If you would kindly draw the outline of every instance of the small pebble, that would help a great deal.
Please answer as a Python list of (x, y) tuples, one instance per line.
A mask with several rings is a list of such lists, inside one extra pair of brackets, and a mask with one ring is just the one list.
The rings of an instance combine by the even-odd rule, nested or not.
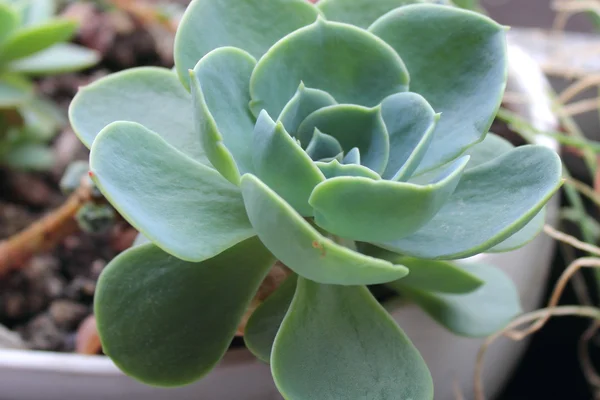
[(49, 313), (58, 328), (63, 330), (70, 331), (74, 330), (89, 313), (90, 312), (88, 307), (82, 304), (69, 300), (56, 300), (51, 305), (49, 309)]
[(41, 314), (28, 323), (25, 328), (25, 340), (30, 344), (31, 348), (39, 350), (58, 350), (62, 346), (64, 333), (59, 330), (51, 316), (47, 314)]

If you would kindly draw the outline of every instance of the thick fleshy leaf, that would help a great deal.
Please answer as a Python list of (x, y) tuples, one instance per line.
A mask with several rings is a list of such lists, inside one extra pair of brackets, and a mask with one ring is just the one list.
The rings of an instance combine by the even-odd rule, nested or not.
[(197, 263), (183, 261), (164, 252), (152, 244), (146, 244), (128, 250), (113, 260), (102, 273), (95, 296), (95, 314), (104, 352), (127, 374), (145, 383), (161, 386), (178, 386), (193, 382), (208, 373), (220, 360), (227, 350), (234, 336), (238, 323), (274, 260), (257, 238), (251, 238), (236, 245), (213, 258)]
[(24, 125), (30, 132), (35, 134), (37, 139), (45, 141), (51, 139), (57, 133), (59, 129), (67, 124), (66, 116), (60, 108), (50, 99), (38, 95), (19, 107), (19, 112), (24, 121)]
[(400, 256), (397, 255), (392, 258), (385, 258), (393, 262), (397, 262), (406, 266), (410, 272), (408, 276), (398, 281), (387, 283), (386, 286), (397, 288), (399, 292), (404, 287), (427, 292), (432, 291), (441, 293), (456, 294), (470, 293), (477, 289), (484, 284), (484, 281), (477, 276), (465, 269), (459, 267), (453, 262), (420, 259)]
[(342, 146), (343, 150), (348, 151), (356, 147), (360, 150), (361, 164), (380, 174), (385, 168), (388, 160), (389, 150), (389, 143), (388, 134), (379, 107), (369, 108), (348, 104), (341, 104), (320, 109), (309, 115), (301, 124), (298, 131), (298, 138), (305, 147), (316, 128), (323, 132), (336, 138)]
[(8, 38), (19, 25), (19, 15), (7, 4), (2, 3), (0, 6), (0, 48), (4, 41)]
[(43, 50), (57, 43), (69, 40), (75, 34), (77, 27), (77, 23), (69, 20), (55, 20), (44, 24), (21, 29), (11, 36), (0, 45), (0, 60), (6, 62), (22, 58), (33, 54)]
[(355, 164), (360, 165), (361, 163), (360, 150), (356, 147), (347, 152), (348, 153), (344, 156), (343, 163), (346, 164)]
[(51, 148), (50, 148), (45, 144), (24, 142), (9, 146), (11, 150), (1, 156), (0, 163), (13, 169), (32, 171), (45, 171), (51, 168), (56, 160)]
[(376, 21), (369, 29), (393, 47), (406, 63), (410, 76), (410, 90), (423, 96), (442, 117), (437, 125), (431, 145), (417, 171), (421, 172), (446, 163), (460, 154), (470, 145), (481, 140), (488, 131), (500, 105), (506, 82), (507, 68), (505, 29), (485, 16), (456, 8), (426, 4), (418, 4), (402, 7), (390, 12)]
[(244, 331), (244, 341), (247, 348), (258, 358), (262, 361), (269, 363), (273, 344), (278, 331), (292, 301), (296, 290), (297, 276), (294, 274), (286, 279), (277, 290), (267, 297), (256, 309), (249, 318)]
[(429, 146), (439, 117), (423, 97), (414, 93), (399, 93), (386, 98), (383, 102), (381, 108), (382, 115), (389, 136), (390, 148), (389, 160), (382, 178), (398, 181), (406, 180), (416, 170)]
[(521, 312), (521, 308), (518, 293), (512, 281), (499, 269), (485, 264), (461, 262), (456, 265), (470, 274), (474, 275), (484, 282), (480, 287), (470, 293), (462, 294), (450, 294), (421, 290), (404, 286), (399, 281), (390, 286), (400, 292), (403, 296), (407, 296), (439, 323), (457, 335), (473, 337), (485, 337), (496, 332), (504, 327), (516, 316)]
[(393, 240), (410, 235), (430, 221), (445, 204), (459, 183), (464, 169), (468, 161), (468, 156), (456, 160), (440, 178), (438, 182), (425, 186), (420, 186), (408, 183), (357, 177), (341, 177), (329, 179), (316, 186), (309, 200), (310, 205), (314, 208), (315, 222), (324, 229), (336, 235), (358, 241), (377, 242)]
[(94, 65), (99, 61), (100, 57), (99, 53), (81, 46), (69, 43), (60, 43), (32, 55), (28, 57), (17, 60), (9, 64), (9, 68), (14, 71), (37, 76), (70, 72), (85, 69)]
[[(471, 157), (466, 167), (465, 171), (469, 170), (494, 159), (514, 149), (514, 147), (511, 143), (499, 136), (492, 133), (488, 133), (483, 141), (476, 144), (468, 148), (462, 155), (468, 155)], [(436, 179), (436, 177), (448, 166), (444, 165), (424, 173), (412, 176), (409, 180), (409, 182), (419, 184), (428, 184)]]
[(544, 207), (532, 220), (517, 232), (500, 243), (489, 249), (485, 252), (504, 252), (514, 250), (522, 247), (534, 239), (543, 229), (546, 219), (546, 210)]
[(25, 103), (34, 96), (34, 89), (31, 82), (16, 74), (5, 73), (7, 74), (0, 74), (0, 108), (12, 108)]
[(277, 121), (281, 121), (288, 132), (294, 135), (297, 131), (300, 124), (308, 115), (317, 110), (324, 107), (337, 104), (334, 98), (326, 92), (318, 89), (306, 88), (303, 82), (301, 82), (295, 94), (292, 98), (286, 105), (279, 116)]
[(377, 173), (367, 168), (357, 164), (341, 164), (338, 160), (333, 160), (327, 163), (323, 162), (316, 162), (317, 167), (318, 167), (327, 179), (336, 177), (349, 176), (369, 178), (375, 180), (380, 180), (381, 178)]
[[(200, 59), (216, 48), (230, 46), (241, 48), (256, 58), (260, 58), (276, 41), (291, 32), (315, 21), (319, 12), (312, 4), (304, 0), (194, 0), (188, 7), (180, 23), (175, 40), (174, 51), (174, 57), (177, 71), (181, 80), (187, 84), (188, 80), (188, 70), (193, 68)], [(278, 116), (278, 112), (269, 114)]]
[(276, 337), (271, 357), (271, 369), (274, 380), (279, 390), (285, 398), (331, 400), (363, 398), (368, 399), (408, 399), (433, 400), (433, 382), (425, 362), (410, 340), (384, 309), (364, 286), (352, 286), (322, 285), (299, 277), (297, 290), (289, 310)]
[(255, 175), (279, 195), (299, 213), (304, 216), (312, 216), (312, 207), (308, 204), (308, 200), (315, 186), (325, 180), (324, 176), (308, 155), (285, 130), (281, 122), (275, 123), (264, 110), (260, 115), (256, 123), (252, 148), (252, 152)]
[(401, 239), (379, 244), (381, 247), (415, 257), (433, 259), (454, 259), (467, 257), (484, 251), (498, 244), (525, 226), (541, 209), (561, 185), (561, 174), (562, 170), (560, 158), (553, 150), (540, 146), (527, 145), (519, 147), (491, 161), (465, 172), (454, 193), (446, 204), (427, 225), (411, 236)]
[(318, 128), (315, 128), (313, 135), (306, 149), (306, 154), (308, 154), (312, 160), (317, 161), (334, 157), (343, 152), (342, 146), (336, 138), (327, 134), (322, 133)]
[(22, 25), (27, 26), (39, 25), (51, 19), (55, 15), (57, 7), (55, 0), (25, 0), (23, 5), (22, 12)]
[(223, 137), (219, 131), (216, 122), (213, 117), (208, 108), (202, 89), (194, 71), (190, 70), (190, 77), (192, 101), (194, 109), (194, 119), (195, 127), (206, 155), (211, 164), (222, 176), (235, 185), (239, 185), (240, 175), (238, 167), (232, 154), (223, 142)]
[(338, 21), (358, 26), (362, 28), (366, 29), (381, 16), (399, 7), (411, 4), (421, 3), (426, 0), (379, 0), (375, 1), (371, 0), (321, 0), (316, 4), (328, 20)]
[[(224, 146), (231, 153), (240, 174), (252, 171), (252, 154), (250, 150), (252, 145), (252, 132), (254, 128), (253, 118), (248, 109), (249, 98), (249, 80), (257, 61), (250, 55), (239, 49), (231, 47), (227, 47), (214, 50), (201, 59), (194, 68), (194, 73), (196, 77), (198, 86), (193, 90), (193, 96), (201, 92), (206, 106), (200, 109), (196, 108), (194, 117), (201, 128), (207, 123), (206, 119), (213, 119)], [(203, 138), (204, 145), (206, 133), (201, 129), (199, 133)], [(194, 100), (198, 107), (201, 102), (199, 98)]]
[(164, 250), (182, 259), (190, 261), (201, 261), (214, 256), (255, 234), (247, 218), (239, 189), (227, 181), (216, 171), (192, 160), (171, 146), (157, 134), (136, 123), (128, 122), (115, 122), (106, 127), (98, 136), (91, 149), (90, 164), (94, 182), (115, 208), (137, 229)]
[(402, 61), (390, 46), (371, 33), (350, 25), (326, 21), (319, 17), (315, 23), (294, 32), (277, 42), (259, 61), (251, 79), (250, 90), (252, 99), (251, 108), (255, 116), (264, 108), (271, 115), (278, 115), (296, 91), (299, 84), (303, 82), (309, 87), (326, 91), (340, 103), (348, 103), (371, 107), (378, 105), (387, 96), (407, 89), (408, 75)]
[(168, 69), (152, 67), (140, 67), (116, 73), (101, 79), (79, 90), (70, 105), (69, 116), (73, 128), (83, 143), (90, 148), (98, 133), (109, 123), (117, 121), (127, 121), (136, 122), (157, 133), (171, 145), (198, 161), (208, 163), (194, 126), (191, 96), (181, 85), (174, 73)]
[(258, 236), (268, 249), (283, 263), (299, 275), (318, 282), (345, 285), (373, 284), (387, 282), (402, 278), (409, 271), (403, 266), (363, 255), (340, 245), (322, 235), (314, 228), (273, 191), (253, 175), (247, 174), (242, 177), (241, 187), (248, 216)]

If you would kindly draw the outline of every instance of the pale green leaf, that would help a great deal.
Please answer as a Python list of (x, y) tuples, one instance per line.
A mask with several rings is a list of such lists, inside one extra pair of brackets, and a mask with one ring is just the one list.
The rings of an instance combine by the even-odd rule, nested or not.
[(338, 103), (348, 103), (371, 107), (376, 106), (387, 96), (407, 89), (408, 75), (402, 61), (390, 46), (376, 36), (362, 29), (349, 25), (326, 21), (320, 17), (315, 23), (294, 32), (276, 43), (259, 61), (251, 79), (250, 90), (252, 99), (251, 108), (255, 116), (264, 108), (271, 115), (278, 115), (295, 93), (301, 81), (308, 87), (322, 90), (330, 94)]
[(560, 186), (562, 169), (560, 158), (554, 151), (542, 146), (527, 145), (519, 147), (471, 170), (465, 172), (454, 193), (446, 204), (427, 225), (411, 236), (378, 245), (393, 251), (420, 258), (454, 259), (467, 257), (487, 250), (508, 238), (526, 225), (542, 208)]
[(390, 12), (378, 19), (369, 29), (393, 47), (403, 59), (410, 74), (410, 90), (423, 96), (442, 117), (436, 127), (433, 141), (417, 171), (423, 172), (448, 162), (459, 155), (469, 146), (481, 140), (488, 131), (500, 105), (507, 79), (506, 37), (504, 28), (485, 16), (453, 7), (424, 4), (417, 4), (403, 7)]
[(77, 23), (73, 21), (57, 19), (41, 25), (37, 25), (21, 29), (11, 36), (0, 45), (0, 61), (7, 62), (29, 56), (45, 49), (57, 43), (67, 41), (75, 34), (77, 27)]
[(8, 4), (0, 3), (0, 48), (4, 41), (16, 30), (19, 25), (19, 15)]
[(286, 399), (308, 399), (333, 400), (362, 398), (367, 399), (400, 399), (433, 400), (433, 385), (431, 376), (422, 357), (406, 335), (364, 286), (351, 286), (323, 285), (299, 277), (296, 293), (289, 310), (276, 337), (271, 356), (272, 375), (279, 390)]
[(321, 108), (332, 105), (337, 104), (334, 98), (324, 91), (305, 87), (304, 83), (301, 82), (295, 94), (283, 109), (277, 120), (281, 121), (288, 132), (294, 136), (303, 120), (311, 113)]
[(332, 240), (323, 236), (272, 190), (253, 175), (247, 174), (242, 177), (241, 187), (247, 212), (252, 225), (262, 242), (279, 260), (299, 275), (318, 282), (344, 285), (373, 284), (386, 282), (401, 278), (409, 272), (405, 267), (363, 255), (336, 243)]
[(355, 148), (359, 149), (362, 164), (376, 172), (381, 173), (385, 168), (388, 160), (389, 150), (389, 143), (388, 134), (379, 107), (371, 108), (347, 104), (340, 104), (319, 109), (308, 116), (301, 124), (298, 130), (298, 137), (303, 145), (307, 145), (316, 128), (320, 131), (336, 138), (345, 152)]
[(315, 222), (322, 228), (333, 234), (353, 240), (369, 242), (379, 242), (395, 240), (412, 234), (429, 222), (446, 203), (459, 183), (464, 169), (468, 161), (468, 155), (455, 161), (437, 182), (424, 186), (407, 183), (358, 177), (340, 177), (329, 179), (316, 186), (309, 200), (310, 205), (314, 208)]
[(128, 122), (115, 122), (106, 127), (98, 136), (91, 149), (90, 168), (94, 182), (119, 213), (154, 243), (167, 252), (187, 261), (201, 261), (214, 256), (255, 234), (247, 218), (239, 189), (224, 179), (218, 172), (189, 158), (171, 146), (157, 134), (136, 123)]
[(363, 177), (375, 180), (380, 180), (381, 178), (377, 173), (367, 168), (357, 164), (342, 164), (337, 160), (333, 160), (329, 162), (317, 162), (315, 163), (327, 179), (337, 177), (348, 176)]
[(5, 108), (13, 108), (22, 105), (31, 100), (34, 96), (34, 89), (32, 83), (26, 79), (16, 74), (6, 73), (0, 75), (0, 109)]
[(304, 216), (312, 216), (312, 207), (308, 204), (308, 200), (315, 186), (326, 179), (308, 155), (293, 138), (289, 136), (281, 122), (275, 123), (264, 110), (258, 118), (254, 132), (254, 138), (251, 150), (253, 158), (255, 175), (280, 196), (299, 213)]
[(480, 287), (470, 293), (462, 294), (449, 294), (406, 287), (399, 281), (392, 285), (401, 295), (406, 296), (418, 305), (439, 323), (457, 335), (472, 337), (485, 337), (502, 329), (515, 317), (522, 312), (518, 293), (512, 281), (500, 269), (480, 263), (460, 262), (456, 266), (475, 276), (484, 282)]
[(313, 135), (306, 148), (306, 152), (310, 157), (310, 158), (316, 161), (332, 158), (343, 152), (342, 146), (336, 138), (327, 134), (322, 133), (318, 128), (315, 128)]
[(191, 96), (181, 85), (174, 73), (168, 69), (152, 67), (139, 67), (113, 74), (80, 89), (70, 105), (69, 118), (74, 130), (85, 145), (90, 147), (98, 133), (109, 123), (117, 121), (129, 121), (139, 123), (157, 133), (171, 145), (198, 161), (208, 164), (198, 136), (195, 131)]
[[(200, 59), (215, 48), (230, 46), (241, 48), (256, 58), (260, 58), (274, 43), (287, 34), (313, 22), (317, 18), (318, 12), (316, 8), (306, 0), (194, 0), (189, 5), (180, 23), (175, 40), (174, 51), (174, 57), (177, 71), (181, 80), (187, 84), (188, 80), (188, 70), (193, 68)], [(278, 112), (273, 113), (269, 115), (278, 115)]]
[(84, 47), (69, 43), (59, 43), (25, 58), (22, 58), (9, 64), (9, 68), (14, 71), (30, 75), (39, 76), (70, 72), (82, 70), (90, 67), (94, 65), (100, 60), (100, 56), (97, 52)]
[(351, 24), (366, 29), (380, 17), (390, 11), (402, 6), (412, 4), (425, 2), (427, 0), (379, 0), (375, 1), (371, 0), (321, 0), (316, 4), (323, 13), (327, 19)]

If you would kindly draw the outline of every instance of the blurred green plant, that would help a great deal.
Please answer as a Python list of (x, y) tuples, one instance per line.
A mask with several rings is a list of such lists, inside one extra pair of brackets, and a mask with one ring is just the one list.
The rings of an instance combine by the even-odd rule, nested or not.
[(93, 65), (98, 61), (98, 54), (91, 50), (68, 42), (76, 32), (77, 25), (74, 21), (54, 17), (56, 6), (54, 0), (0, 0), (0, 165), (21, 169), (44, 170), (52, 164), (52, 154), (46, 144), (66, 121), (65, 115), (48, 99), (35, 93), (32, 78), (84, 69)]

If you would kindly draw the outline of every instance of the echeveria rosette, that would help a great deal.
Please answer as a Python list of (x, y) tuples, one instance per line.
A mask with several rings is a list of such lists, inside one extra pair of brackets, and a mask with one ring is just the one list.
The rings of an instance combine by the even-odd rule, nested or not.
[(431, 377), (417, 350), (367, 288), (383, 283), (412, 300), (451, 331), (468, 336), (484, 336), (502, 327), (520, 311), (517, 293), (503, 273), (489, 266), (448, 262), (486, 251), (504, 251), (523, 246), (538, 233), (543, 223), (543, 206), (560, 185), (561, 161), (552, 150), (532, 145), (516, 148), (488, 131), (502, 98), (506, 80), (505, 29), (486, 17), (452, 7), (405, 0), (324, 0), (316, 5), (303, 0), (193, 0), (183, 18), (175, 40), (176, 69), (139, 68), (114, 74), (82, 89), (70, 106), (71, 123), (83, 142), (91, 148), (91, 174), (109, 201), (147, 238), (111, 262), (100, 278), (95, 307), (104, 350), (128, 374), (150, 384), (170, 386), (192, 382), (207, 373), (224, 355), (243, 314), (270, 266), (278, 259), (294, 272), (250, 317), (244, 334), (247, 345), (259, 358), (271, 364), (274, 380), (283, 396), (290, 399), (334, 399), (355, 397), (432, 399)]
[(35, 93), (31, 77), (41, 76), (84, 69), (96, 63), (99, 58), (97, 52), (67, 42), (77, 31), (77, 22), (66, 19), (54, 17), (56, 5), (54, 0), (0, 0), (0, 164), (23, 169), (46, 169), (52, 165), (52, 153), (47, 147), (48, 140), (67, 122), (62, 112), (49, 100)]

